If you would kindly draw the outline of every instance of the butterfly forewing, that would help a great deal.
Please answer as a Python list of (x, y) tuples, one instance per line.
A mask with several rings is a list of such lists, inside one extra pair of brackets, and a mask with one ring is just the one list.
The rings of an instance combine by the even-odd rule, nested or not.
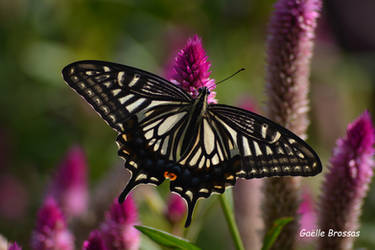
[(132, 116), (148, 108), (155, 107), (161, 102), (166, 106), (170, 102), (182, 104), (183, 103), (189, 103), (191, 99), (189, 95), (171, 83), (150, 73), (127, 66), (117, 64), (98, 61), (81, 61), (66, 66), (63, 70), (63, 76), (66, 82), (90, 103), (94, 108), (111, 127), (118, 131), (123, 131), (123, 123)]

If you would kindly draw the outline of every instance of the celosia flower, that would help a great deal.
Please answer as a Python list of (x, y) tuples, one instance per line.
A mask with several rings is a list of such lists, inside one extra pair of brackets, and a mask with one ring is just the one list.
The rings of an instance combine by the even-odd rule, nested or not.
[(12, 244), (10, 244), (8, 250), (22, 250), (22, 248), (15, 242)]
[(321, 6), (321, 0), (279, 0), (275, 5), (275, 10), (270, 22), (269, 31), (267, 42), (267, 63), (266, 74), (268, 101), (267, 107), (269, 117), (275, 121), (291, 130), (301, 137), (305, 137), (306, 129), (309, 122), (307, 117), (308, 105), (307, 95), (309, 87), (310, 60), (312, 56), (314, 34), (316, 26), (316, 22)]
[[(268, 96), (267, 111), (269, 118), (273, 120), (304, 138), (306, 137), (306, 130), (309, 122), (307, 117), (308, 105), (307, 95), (309, 87), (310, 60), (312, 55), (314, 33), (316, 26), (316, 22), (321, 6), (321, 0), (278, 0), (275, 5), (275, 10), (270, 22), (267, 44), (266, 92)], [(264, 213), (265, 231), (268, 232), (277, 218), (290, 216), (296, 219), (285, 226), (283, 230), (275, 242), (272, 249), (293, 249), (295, 245), (295, 237), (292, 236), (297, 234), (298, 228), (298, 216), (297, 212), (299, 205), (299, 196), (298, 192), (299, 182), (299, 178), (287, 177), (280, 178), (270, 178), (265, 181), (264, 190), (266, 199), (264, 201), (263, 207)]]
[(175, 224), (181, 221), (184, 216), (185, 216), (186, 210), (186, 204), (184, 200), (179, 195), (172, 193), (171, 193), (168, 200), (167, 207), (166, 216), (168, 220), (171, 224)]
[(50, 250), (59, 249), (70, 250), (74, 249), (73, 237), (71, 233), (67, 230), (66, 222), (61, 211), (56, 202), (52, 197), (47, 197), (45, 200), (43, 205), (38, 212), (36, 228), (34, 230), (32, 234), (31, 245), (32, 249), (39, 250)]
[(137, 209), (131, 195), (128, 195), (127, 199), (121, 204), (119, 204), (117, 198), (110, 209), (105, 216), (105, 220), (101, 226), (102, 235), (106, 245), (109, 250), (135, 250), (139, 248), (139, 242), (140, 238), (139, 231), (134, 228), (134, 226), (138, 221)]
[[(361, 208), (363, 200), (367, 193), (369, 184), (373, 173), (374, 161), (373, 163), (375, 136), (375, 130), (368, 112), (364, 112), (360, 117), (348, 126), (346, 137), (339, 139), (331, 157), (329, 171), (326, 175), (323, 184), (322, 196), (320, 202), (320, 211), (319, 218), (320, 228), (328, 233), (329, 229), (339, 232), (350, 231), (355, 233), (359, 227), (358, 220), (361, 213)], [(338, 235), (330, 237), (319, 238), (319, 243), (320, 249), (352, 249), (353, 241), (356, 237), (354, 234), (348, 237)]]
[(91, 232), (88, 240), (84, 241), (82, 250), (106, 250), (108, 249), (105, 245), (103, 238), (101, 234), (98, 230), (94, 230), (96, 231)]
[(195, 34), (192, 38), (188, 39), (186, 46), (181, 50), (179, 51), (177, 56), (176, 56), (174, 65), (170, 72), (167, 75), (168, 79), (175, 84), (181, 87), (189, 93), (192, 97), (197, 97), (199, 93), (198, 90), (202, 87), (206, 87), (210, 90), (210, 94), (208, 98), (208, 103), (215, 103), (217, 102), (215, 98), (216, 94), (213, 90), (216, 86), (214, 79), (209, 78), (211, 73), (209, 70), (211, 66), (211, 62), (207, 61), (207, 57), (202, 45), (201, 39)]
[(87, 182), (87, 166), (84, 153), (80, 147), (76, 146), (70, 149), (63, 160), (60, 164), (55, 178), (52, 183), (51, 187), (49, 191), (49, 195), (55, 197), (67, 217), (73, 216), (77, 216), (83, 213), (87, 210), (88, 197)]

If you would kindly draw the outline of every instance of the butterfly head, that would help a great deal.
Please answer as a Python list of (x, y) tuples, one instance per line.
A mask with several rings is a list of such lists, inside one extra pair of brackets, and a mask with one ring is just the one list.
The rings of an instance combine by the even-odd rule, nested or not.
[(202, 87), (198, 89), (199, 95), (199, 96), (203, 95), (203, 96), (207, 95), (207, 97), (210, 93), (210, 90), (206, 87)]
[(206, 87), (202, 87), (198, 89), (198, 93), (199, 93), (196, 99), (199, 101), (197, 102), (201, 104), (197, 106), (205, 106), (206, 102), (207, 103), (209, 95), (210, 95), (210, 90)]

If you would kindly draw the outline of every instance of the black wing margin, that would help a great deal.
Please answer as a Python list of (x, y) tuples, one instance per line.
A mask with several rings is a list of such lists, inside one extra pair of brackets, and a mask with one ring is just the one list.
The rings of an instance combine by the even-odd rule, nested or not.
[(153, 100), (178, 103), (189, 103), (192, 99), (186, 92), (175, 85), (162, 78), (148, 72), (124, 65), (101, 61), (88, 60), (75, 62), (65, 67), (62, 71), (63, 79), (88, 102), (93, 106), (93, 107), (110, 126), (119, 132), (123, 132), (123, 124), (135, 114), (140, 111), (145, 109), (151, 104)]
[(226, 105), (217, 104), (213, 105), (209, 105), (209, 112), (211, 119), (215, 124), (218, 129), (220, 137), (224, 144), (230, 159), (236, 158), (240, 158), (241, 162), (241, 168), (236, 172), (236, 176), (248, 179), (253, 178), (259, 178), (267, 176), (283, 176), (287, 175), (296, 176), (314, 176), (322, 171), (322, 166), (319, 158), (315, 151), (304, 141), (293, 133), (268, 119), (249, 111)]

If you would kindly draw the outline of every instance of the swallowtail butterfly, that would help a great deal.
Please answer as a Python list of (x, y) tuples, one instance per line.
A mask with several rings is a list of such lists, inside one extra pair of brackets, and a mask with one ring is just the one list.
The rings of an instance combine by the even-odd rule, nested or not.
[(139, 69), (109, 62), (88, 60), (75, 62), (65, 67), (62, 72), (64, 80), (90, 104), (112, 128), (118, 132), (117, 143), (119, 147), (118, 154), (125, 159), (125, 166), (133, 175), (119, 198), (120, 203), (124, 200), (129, 191), (139, 184), (152, 184), (159, 185), (166, 179), (170, 179), (170, 190), (179, 194), (187, 201), (188, 211), (185, 227), (189, 226), (196, 201), (201, 197), (206, 198), (213, 193), (223, 193), (226, 187), (235, 185), (237, 178), (256, 178), (276, 176), (312, 176), (321, 172), (322, 168), (319, 158), (312, 148), (296, 135), (277, 124), (257, 114), (235, 107), (219, 104), (207, 104), (209, 90), (204, 87), (200, 89), (197, 97), (193, 98), (181, 88), (162, 78)]

